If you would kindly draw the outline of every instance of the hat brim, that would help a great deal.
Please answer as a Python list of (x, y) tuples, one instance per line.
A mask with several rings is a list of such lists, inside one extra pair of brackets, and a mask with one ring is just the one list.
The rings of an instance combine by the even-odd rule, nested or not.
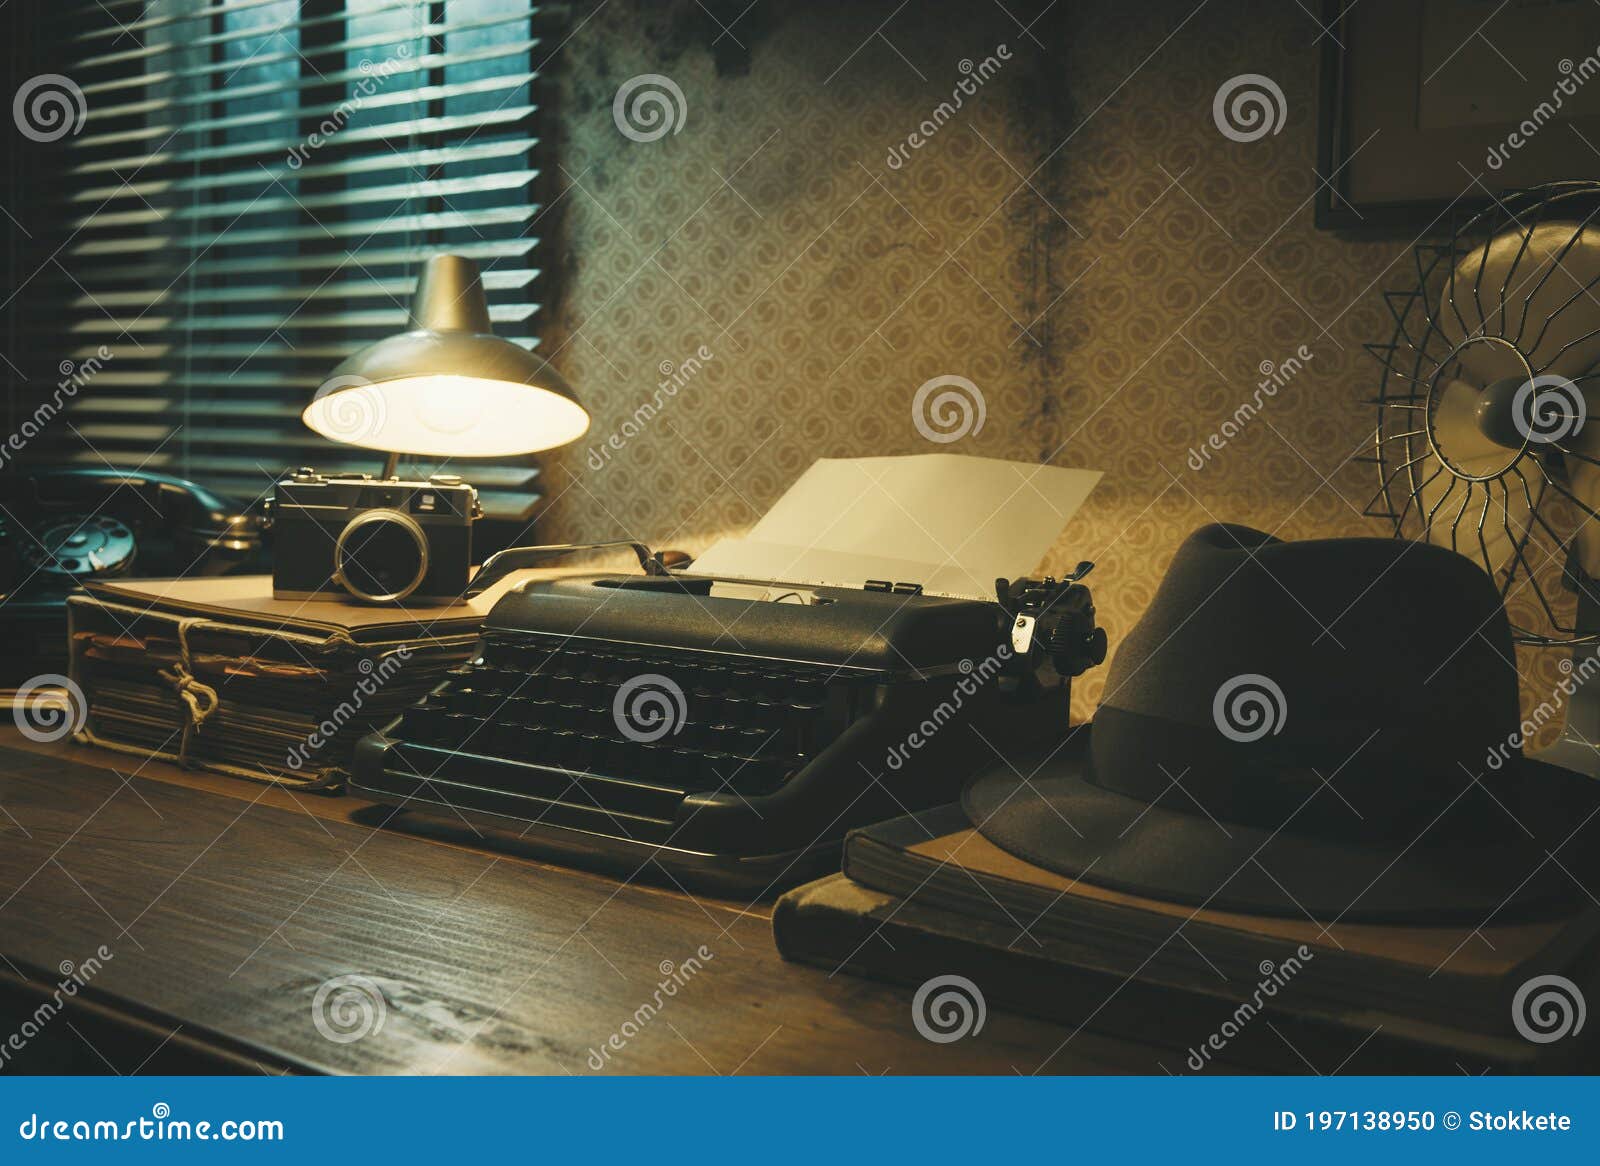
[(1036, 866), (1125, 893), (1216, 910), (1327, 921), (1415, 923), (1468, 921), (1476, 926), (1567, 913), (1589, 897), (1579, 882), (1600, 846), (1600, 783), (1556, 766), (1520, 758), (1518, 778), (1539, 788), (1538, 813), (1506, 814), (1504, 840), (1491, 844), (1450, 844), (1453, 808), (1442, 813), (1410, 847), (1343, 842), (1295, 832), (1293, 819), (1277, 831), (1213, 819), (1198, 807), (1189, 812), (1132, 798), (1090, 781), (1087, 731), (1057, 755), (977, 775), (965, 788), (962, 803), (975, 828), (989, 841)]

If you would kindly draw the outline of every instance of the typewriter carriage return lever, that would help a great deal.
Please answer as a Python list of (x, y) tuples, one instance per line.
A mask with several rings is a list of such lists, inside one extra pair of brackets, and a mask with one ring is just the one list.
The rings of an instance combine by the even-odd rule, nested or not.
[(539, 545), (507, 548), (492, 555), (482, 564), (467, 586), (464, 596), (469, 599), (480, 595), (495, 583), (514, 572), (539, 566), (544, 559), (581, 551), (625, 547), (633, 551), (644, 573), (651, 576), (665, 576), (669, 574), (669, 561), (678, 555), (686, 565), (689, 558), (675, 551), (653, 552), (645, 544), (631, 540), (613, 540), (590, 543)]

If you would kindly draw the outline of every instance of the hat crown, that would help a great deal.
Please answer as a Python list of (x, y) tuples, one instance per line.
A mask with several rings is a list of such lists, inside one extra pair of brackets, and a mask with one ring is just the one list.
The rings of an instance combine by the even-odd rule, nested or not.
[(1370, 537), (1287, 542), (1247, 527), (1217, 524), (1199, 529), (1180, 547), (1150, 606), (1115, 653), (1091, 739), (1096, 784), (1226, 820), (1276, 826), (1292, 812), (1303, 827), (1335, 836), (1392, 837), (1415, 829), (1417, 817), (1440, 808), (1482, 770), (1491, 750), (1514, 755), (1519, 715), (1515, 658), (1508, 620), (1492, 580), (1466, 557), (1433, 545)]

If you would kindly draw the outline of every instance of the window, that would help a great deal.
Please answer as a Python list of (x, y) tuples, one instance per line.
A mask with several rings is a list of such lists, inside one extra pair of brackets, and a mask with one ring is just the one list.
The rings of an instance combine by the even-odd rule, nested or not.
[[(29, 456), (59, 463), (136, 466), (192, 478), (246, 501), (259, 497), (286, 466), (378, 470), (382, 455), (326, 442), (301, 425), (298, 414), (334, 365), (359, 346), (402, 328), (419, 262), (429, 254), (453, 250), (480, 262), (498, 334), (532, 347), (538, 308), (536, 66), (556, 43), (528, 0), (104, 0), (72, 5), (45, 50), (81, 91), (87, 115), (77, 133), (41, 146), (39, 207), (67, 210), (28, 251), (47, 254), (17, 310), (29, 320), (30, 345), (83, 382), (55, 422), (43, 428)], [(468, 470), (496, 513), (522, 513), (531, 507), (533, 470), (525, 458)]]

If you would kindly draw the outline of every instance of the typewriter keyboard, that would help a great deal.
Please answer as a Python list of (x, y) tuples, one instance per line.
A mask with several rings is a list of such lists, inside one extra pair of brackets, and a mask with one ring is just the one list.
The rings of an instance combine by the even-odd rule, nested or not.
[(476, 805), (498, 800), (505, 814), (653, 840), (664, 836), (684, 798), (695, 793), (770, 794), (843, 730), (870, 695), (861, 679), (823, 666), (561, 641), (548, 648), (528, 639), (487, 637), (481, 653), (387, 732), (396, 745), (383, 777), (390, 790), (428, 800), (448, 800), (449, 785), (471, 785)]

